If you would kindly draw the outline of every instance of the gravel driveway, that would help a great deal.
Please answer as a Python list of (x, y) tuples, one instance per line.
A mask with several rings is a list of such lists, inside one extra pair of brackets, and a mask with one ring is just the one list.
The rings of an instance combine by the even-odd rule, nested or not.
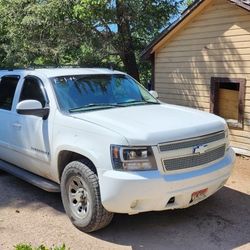
[(7, 174), (0, 174), (0, 250), (13, 249), (14, 244), (23, 243), (30, 243), (35, 246), (44, 245), (49, 246), (66, 244), (71, 250), (94, 249), (183, 249), (250, 249), (250, 159), (238, 156), (233, 175), (224, 188), (210, 198), (195, 206), (187, 209), (170, 211), (146, 213), (132, 216), (124, 215), (116, 215), (111, 225), (107, 229), (90, 234), (82, 233), (72, 226), (64, 212), (59, 194), (48, 193)]

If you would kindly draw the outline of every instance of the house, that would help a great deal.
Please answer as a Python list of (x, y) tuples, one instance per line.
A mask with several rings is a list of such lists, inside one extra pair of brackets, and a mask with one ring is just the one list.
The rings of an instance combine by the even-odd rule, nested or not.
[(184, 11), (179, 19), (173, 24), (162, 32), (144, 51), (142, 56), (152, 61), (153, 68), (152, 73), (152, 86), (159, 94), (160, 99), (165, 102), (173, 104), (188, 106), (214, 113), (226, 119), (230, 129), (230, 133), (231, 143), (237, 153), (250, 156), (250, 0), (196, 0), (191, 6)]

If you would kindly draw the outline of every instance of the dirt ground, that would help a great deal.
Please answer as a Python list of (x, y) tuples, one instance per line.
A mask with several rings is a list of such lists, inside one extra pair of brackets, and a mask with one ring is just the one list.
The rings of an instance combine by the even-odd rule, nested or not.
[(0, 174), (0, 250), (13, 249), (13, 246), (19, 243), (30, 243), (35, 246), (43, 244), (50, 247), (64, 243), (72, 250), (93, 249), (176, 249), (209, 249), (213, 250), (220, 249), (250, 249), (250, 158), (237, 157), (236, 166), (233, 174), (224, 188), (211, 197), (195, 206), (182, 210), (146, 213), (132, 216), (126, 215), (116, 215), (111, 225), (107, 228), (101, 231), (90, 234), (82, 233), (72, 226), (64, 212), (59, 194), (48, 193), (7, 174)]

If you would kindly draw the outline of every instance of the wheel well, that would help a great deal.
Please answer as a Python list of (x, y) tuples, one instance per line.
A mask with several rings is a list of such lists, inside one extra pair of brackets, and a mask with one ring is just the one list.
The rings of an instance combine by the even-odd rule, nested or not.
[(87, 166), (97, 175), (98, 175), (97, 170), (95, 166), (91, 160), (84, 156), (80, 154), (70, 151), (68, 151), (64, 150), (59, 153), (58, 160), (58, 170), (59, 178), (61, 181), (61, 177), (64, 169), (70, 162), (80, 160), (84, 160)]

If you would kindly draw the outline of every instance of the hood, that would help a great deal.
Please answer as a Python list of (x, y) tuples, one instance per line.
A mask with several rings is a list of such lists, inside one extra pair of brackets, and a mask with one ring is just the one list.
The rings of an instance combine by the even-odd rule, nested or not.
[(124, 107), (79, 113), (72, 114), (73, 117), (97, 124), (98, 125), (114, 131), (125, 137), (130, 145), (155, 145), (166, 142), (185, 139), (204, 135), (220, 131), (226, 129), (226, 123), (222, 118), (206, 112), (180, 106), (165, 104), (158, 105), (145, 105)]

